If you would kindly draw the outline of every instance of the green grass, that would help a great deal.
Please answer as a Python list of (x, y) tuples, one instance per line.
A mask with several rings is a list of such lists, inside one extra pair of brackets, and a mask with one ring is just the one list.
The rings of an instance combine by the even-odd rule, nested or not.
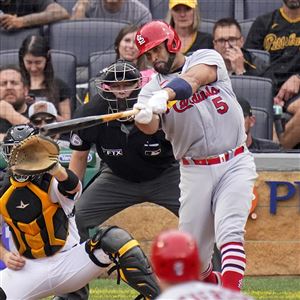
[[(292, 276), (282, 277), (284, 276), (267, 276), (263, 277), (245, 277), (243, 293), (250, 295), (256, 299), (271, 300), (293, 300), (300, 299), (300, 277)], [(132, 300), (138, 295), (135, 291), (124, 283), (122, 281), (120, 285), (116, 285), (116, 280), (112, 279), (98, 279), (91, 282), (90, 287), (90, 295), (89, 300)]]
[(285, 277), (279, 276), (266, 276), (264, 277), (246, 277), (244, 284), (244, 287), (243, 291), (247, 294), (252, 296), (256, 299), (273, 300), (293, 300), (300, 299), (300, 276), (289, 276)]

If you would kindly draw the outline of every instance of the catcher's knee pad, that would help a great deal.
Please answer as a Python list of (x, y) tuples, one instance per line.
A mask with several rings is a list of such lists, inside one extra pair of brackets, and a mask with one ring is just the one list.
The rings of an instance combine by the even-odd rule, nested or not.
[(148, 299), (154, 299), (159, 293), (159, 288), (156, 280), (147, 258), (136, 240), (135, 241), (128, 232), (116, 226), (103, 226), (98, 228), (98, 230), (91, 240), (86, 243), (86, 249), (89, 254), (95, 250), (93, 249), (102, 249), (116, 265), (109, 271), (109, 275), (114, 270), (118, 270), (118, 283), (120, 278)]
[(6, 294), (2, 288), (0, 286), (0, 300), (6, 300), (7, 298)]

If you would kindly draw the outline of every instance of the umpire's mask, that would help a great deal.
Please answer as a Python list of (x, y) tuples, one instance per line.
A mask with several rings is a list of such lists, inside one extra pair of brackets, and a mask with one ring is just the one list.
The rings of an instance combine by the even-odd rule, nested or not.
[[(95, 79), (95, 82), (98, 92), (102, 98), (108, 101), (109, 107), (109, 112), (114, 113), (128, 110), (132, 109), (133, 105), (137, 102), (137, 98), (141, 88), (142, 77), (139, 71), (132, 62), (120, 59), (114, 63), (107, 68), (103, 70), (99, 77)], [(133, 120), (133, 116), (124, 118), (117, 120), (124, 122)]]

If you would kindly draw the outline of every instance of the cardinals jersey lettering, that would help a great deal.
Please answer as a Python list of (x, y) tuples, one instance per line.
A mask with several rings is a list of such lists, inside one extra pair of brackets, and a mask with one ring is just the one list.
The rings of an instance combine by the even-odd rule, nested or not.
[(191, 56), (187, 57), (181, 73), (174, 73), (167, 75), (158, 74), (151, 82), (144, 86), (139, 96), (139, 102), (145, 103), (152, 96), (153, 92), (162, 88), (173, 79), (184, 73), (190, 68), (196, 65), (201, 64), (216, 66), (218, 81), (201, 87), (188, 99), (173, 102), (166, 114), (162, 114), (162, 128), (166, 134), (166, 138), (172, 143), (175, 156), (178, 160), (184, 157), (206, 157), (220, 154), (237, 147), (244, 143), (246, 139), (243, 114), (232, 88), (225, 64), (222, 58), (216, 51), (207, 49), (194, 52)]

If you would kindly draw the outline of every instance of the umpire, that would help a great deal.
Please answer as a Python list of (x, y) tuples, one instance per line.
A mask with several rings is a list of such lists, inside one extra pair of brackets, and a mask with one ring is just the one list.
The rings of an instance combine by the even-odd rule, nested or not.
[[(133, 205), (145, 202), (151, 202), (163, 206), (178, 216), (180, 191), (179, 190), (179, 166), (173, 155), (172, 147), (161, 130), (152, 135), (146, 135), (134, 126), (133, 118), (126, 118), (71, 133), (70, 146), (73, 150), (69, 168), (82, 179), (85, 173), (87, 157), (90, 149), (94, 144), (101, 159), (101, 165), (99, 174), (83, 193), (76, 206), (76, 221), (82, 240), (86, 240), (88, 236), (88, 230), (102, 223), (115, 214)], [(123, 60), (119, 60), (107, 68), (96, 82), (99, 93), (88, 103), (79, 108), (75, 113), (75, 117), (84, 117), (94, 115), (98, 115), (131, 109), (136, 102), (141, 88), (141, 75), (137, 68), (129, 62)], [(56, 299), (87, 299), (87, 295), (78, 297), (82, 290)]]

